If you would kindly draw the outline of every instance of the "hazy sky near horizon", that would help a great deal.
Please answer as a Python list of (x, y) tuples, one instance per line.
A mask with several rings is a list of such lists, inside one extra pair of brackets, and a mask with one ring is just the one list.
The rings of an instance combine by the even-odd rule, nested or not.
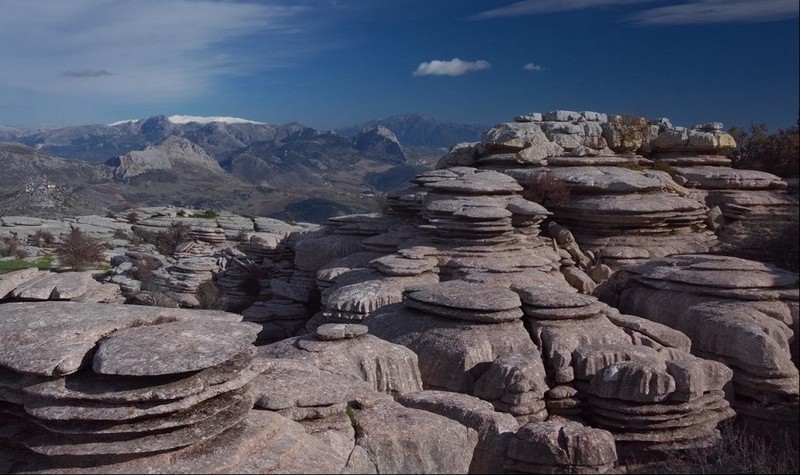
[(323, 130), (396, 114), (422, 112), (444, 121), (491, 124), (511, 120), (519, 114), (560, 109), (640, 114), (651, 118), (668, 117), (678, 126), (713, 121), (742, 126), (764, 122), (773, 129), (795, 125), (800, 111), (798, 0), (284, 0), (3, 0), (0, 13), (0, 126), (75, 125), (176, 114), (239, 117), (271, 123), (298, 121)]

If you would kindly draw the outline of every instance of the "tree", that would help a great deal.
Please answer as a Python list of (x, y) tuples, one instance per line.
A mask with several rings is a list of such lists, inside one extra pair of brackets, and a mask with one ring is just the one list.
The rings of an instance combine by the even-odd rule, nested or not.
[(734, 126), (728, 131), (735, 139), (738, 145), (730, 155), (734, 168), (758, 170), (774, 174), (784, 178), (798, 176), (798, 169), (800, 157), (800, 127), (796, 126), (786, 129), (782, 129), (770, 134), (766, 124), (752, 124), (749, 131)]
[(71, 267), (74, 270), (80, 271), (92, 268), (105, 261), (104, 246), (101, 242), (83, 233), (79, 228), (75, 227), (70, 232), (54, 250), (59, 259), (60, 264)]

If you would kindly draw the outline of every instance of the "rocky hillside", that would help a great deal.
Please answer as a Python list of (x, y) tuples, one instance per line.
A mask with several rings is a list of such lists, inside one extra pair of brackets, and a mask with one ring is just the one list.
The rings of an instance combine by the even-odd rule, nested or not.
[(447, 148), (456, 143), (474, 141), (478, 139), (487, 126), (478, 124), (467, 124), (443, 122), (425, 114), (405, 114), (392, 116), (382, 119), (372, 120), (356, 125), (336, 130), (344, 135), (353, 136), (364, 131), (374, 129), (380, 126), (387, 128), (398, 138), (400, 142), (410, 147), (424, 147)]
[(216, 160), (211, 157), (200, 147), (183, 138), (171, 136), (154, 145), (147, 146), (144, 150), (131, 152), (106, 161), (105, 165), (112, 168), (114, 179), (123, 180), (157, 171), (168, 172), (174, 175), (187, 178), (211, 177), (220, 177), (225, 173)]
[(0, 143), (0, 188), (16, 187), (29, 182), (37, 185), (44, 182), (55, 185), (77, 185), (107, 181), (111, 175), (106, 167), (78, 161), (67, 161), (47, 154), (41, 151), (16, 143)]

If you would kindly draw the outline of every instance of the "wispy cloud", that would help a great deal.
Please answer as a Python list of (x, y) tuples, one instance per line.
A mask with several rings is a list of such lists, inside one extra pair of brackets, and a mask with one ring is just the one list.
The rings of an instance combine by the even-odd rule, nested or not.
[(690, 24), (763, 22), (787, 19), (798, 15), (799, 4), (797, 0), (701, 0), (677, 5), (672, 5), (650, 9), (633, 15), (627, 19), (636, 23), (651, 25), (671, 25)]
[(484, 60), (470, 61), (464, 61), (458, 58), (455, 58), (449, 61), (435, 60), (428, 62), (422, 62), (413, 73), (413, 76), (443, 75), (450, 76), (459, 76), (469, 72), (489, 69), (491, 66), (489, 62)]
[(544, 70), (544, 68), (540, 65), (539, 65), (532, 63), (528, 63), (522, 67), (524, 68), (523, 69), (527, 71), (536, 72)]
[[(152, 101), (192, 97), (208, 90), (217, 79), (227, 75), (243, 74), (269, 65), (273, 57), (266, 47), (253, 51), (274, 37), (301, 36), (291, 32), (307, 7), (236, 1), (194, 0), (110, 0), (103, 2), (92, 0), (36, 0), (5, 0), (0, 18), (0, 65), (0, 87), (24, 89), (41, 93), (93, 97), (99, 100), (112, 98), (116, 101)], [(91, 69), (75, 69), (76, 65), (96, 65)], [(250, 40), (246, 49), (236, 42)], [(91, 81), (75, 81), (74, 78), (95, 78)], [(257, 34), (260, 41), (251, 41)]]
[[(651, 8), (649, 7), (626, 18), (627, 21), (644, 25), (669, 25), (748, 22), (761, 22), (787, 19), (798, 15), (798, 0), (685, 0), (679, 4)], [(523, 0), (501, 7), (478, 13), (469, 18), (476, 20), (504, 17), (512, 17), (599, 8), (650, 3), (664, 0)]]
[(577, 10), (581, 10), (601, 7), (633, 4), (649, 2), (657, 0), (523, 0), (504, 7), (500, 7), (479, 13), (471, 17), (473, 19), (484, 19), (502, 17), (510, 17), (558, 12)]
[(87, 69), (83, 69), (81, 70), (68, 70), (64, 72), (64, 76), (74, 78), (94, 78), (104, 76), (109, 76), (113, 74), (104, 69), (95, 70)]

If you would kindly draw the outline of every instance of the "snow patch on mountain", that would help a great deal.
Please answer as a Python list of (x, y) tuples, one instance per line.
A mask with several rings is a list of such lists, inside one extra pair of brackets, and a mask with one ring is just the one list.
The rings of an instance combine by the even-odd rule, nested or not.
[(130, 119), (126, 120), (123, 120), (117, 121), (107, 124), (107, 126), (114, 127), (114, 126), (123, 125), (123, 124), (136, 122), (139, 120), (137, 119)]
[(228, 124), (242, 124), (246, 123), (253, 124), (263, 124), (265, 123), (235, 117), (213, 116), (208, 117), (202, 116), (179, 115), (168, 116), (169, 121), (174, 124), (186, 124), (194, 122), (202, 124), (206, 124), (214, 122), (220, 122)]

